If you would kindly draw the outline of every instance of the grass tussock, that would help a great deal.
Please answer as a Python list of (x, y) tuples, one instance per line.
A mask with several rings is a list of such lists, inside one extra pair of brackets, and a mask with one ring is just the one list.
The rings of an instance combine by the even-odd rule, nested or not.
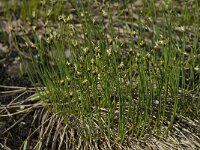
[[(151, 136), (163, 138), (172, 136), (171, 131), (177, 132), (181, 129), (175, 125), (181, 120), (199, 120), (200, 114), (199, 92), (200, 88), (199, 67), (200, 56), (199, 43), (199, 6), (198, 1), (190, 1), (181, 3), (181, 8), (176, 2), (152, 1), (148, 2), (144, 1), (133, 2), (129, 1), (121, 2), (93, 2), (89, 1), (84, 3), (68, 2), (63, 1), (42, 5), (40, 1), (34, 1), (30, 2), (23, 1), (15, 4), (20, 6), (19, 16), (23, 20), (27, 20), (32, 27), (31, 34), (32, 40), (22, 27), (24, 33), (23, 40), (25, 44), (24, 47), (20, 45), (18, 35), (14, 33), (15, 46), (22, 55), (23, 60), (22, 67), (28, 69), (27, 73), (35, 86), (36, 92), (35, 96), (41, 100), (45, 108), (48, 110), (44, 115), (44, 121), (41, 126), (46, 128), (40, 132), (41, 141), (37, 142), (35, 148), (39, 149), (50, 143), (43, 141), (44, 138), (50, 138), (51, 135), (47, 135), (49, 131), (55, 130), (55, 135), (51, 138), (58, 139), (57, 143), (52, 144), (53, 150), (56, 144), (61, 148), (63, 143), (71, 148), (75, 145), (79, 147), (87, 146), (92, 149), (99, 149), (101, 144), (108, 148), (123, 148), (131, 147), (130, 143), (144, 140), (148, 140)], [(37, 24), (40, 19), (44, 22), (42, 32)], [(192, 7), (195, 13), (190, 13)], [(24, 147), (26, 147), (28, 141), (25, 141)], [(29, 9), (25, 12), (25, 7)], [(69, 8), (69, 13), (65, 8)], [(152, 145), (145, 144), (147, 147)], [(31, 65), (28, 63), (31, 59)]]

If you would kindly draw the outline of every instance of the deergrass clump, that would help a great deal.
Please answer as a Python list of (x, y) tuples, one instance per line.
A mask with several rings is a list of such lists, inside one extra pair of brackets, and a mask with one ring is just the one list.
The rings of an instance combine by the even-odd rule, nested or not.
[[(33, 62), (34, 75), (30, 72), (29, 77), (38, 79), (34, 83), (38, 82), (44, 86), (43, 90), (39, 89), (38, 93), (41, 99), (52, 112), (57, 113), (64, 118), (64, 123), (67, 124), (67, 128), (74, 128), (81, 137), (85, 143), (106, 139), (116, 142), (121, 142), (131, 139), (132, 137), (141, 138), (146, 134), (156, 134), (161, 135), (166, 134), (172, 126), (178, 112), (182, 114), (191, 112), (189, 106), (184, 106), (191, 98), (196, 108), (193, 111), (195, 117), (199, 116), (199, 105), (198, 101), (199, 97), (199, 71), (197, 74), (194, 69), (199, 70), (196, 63), (198, 54), (197, 40), (200, 32), (196, 29), (193, 45), (189, 58), (185, 58), (185, 50), (187, 39), (186, 31), (183, 32), (183, 41), (176, 41), (174, 37), (176, 33), (174, 20), (176, 19), (174, 14), (167, 13), (162, 15), (163, 19), (161, 25), (161, 29), (156, 23), (153, 27), (151, 46), (147, 45), (145, 34), (147, 33), (143, 27), (145, 22), (140, 15), (137, 21), (139, 26), (136, 32), (133, 19), (123, 26), (130, 26), (128, 35), (130, 37), (128, 42), (121, 40), (120, 27), (116, 28), (112, 13), (110, 9), (102, 10), (103, 14), (100, 17), (100, 21), (95, 19), (92, 12), (92, 8), (84, 9), (83, 4), (81, 9), (77, 8), (77, 16), (79, 21), (79, 25), (74, 24), (73, 20), (64, 18), (60, 19), (59, 28), (58, 32), (50, 33), (47, 43), (40, 41), (35, 37), (35, 43), (39, 58), (34, 57), (31, 50), (30, 52)], [(153, 14), (153, 6), (148, 7), (149, 15)], [(190, 71), (189, 76), (186, 76), (186, 64)], [(133, 40), (134, 36), (138, 37), (137, 43)], [(123, 29), (122, 33), (126, 34), (127, 30)], [(108, 23), (106, 29), (104, 21)]]

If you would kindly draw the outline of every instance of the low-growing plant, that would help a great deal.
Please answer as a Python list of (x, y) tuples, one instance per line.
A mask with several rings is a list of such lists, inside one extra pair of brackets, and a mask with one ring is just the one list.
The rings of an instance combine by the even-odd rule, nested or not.
[[(69, 129), (74, 128), (86, 144), (92, 142), (102, 139), (106, 139), (119, 143), (132, 138), (141, 138), (146, 134), (155, 134), (162, 135), (167, 134), (174, 122), (177, 114), (191, 113), (190, 109), (195, 107), (186, 106), (192, 98), (193, 105), (196, 107), (193, 111), (195, 117), (199, 117), (200, 112), (199, 101), (199, 70), (197, 62), (199, 55), (198, 39), (199, 37), (199, 21), (196, 22), (196, 28), (195, 33), (191, 47), (191, 52), (187, 58), (185, 57), (186, 44), (189, 40), (186, 30), (186, 24), (181, 27), (182, 32), (181, 39), (176, 41), (176, 14), (168, 11), (162, 13), (162, 20), (161, 24), (152, 24), (152, 35), (151, 47), (146, 42), (144, 23), (148, 23), (148, 19), (143, 20), (144, 14), (140, 14), (137, 21), (138, 29), (134, 29), (134, 21), (130, 18), (129, 22), (123, 24), (130, 27), (128, 42), (122, 41), (119, 32), (119, 28), (116, 29), (112, 13), (109, 7), (102, 9), (102, 14), (99, 20), (95, 20), (90, 4), (78, 5), (74, 4), (77, 12), (76, 16), (79, 21), (78, 25), (74, 24), (72, 18), (68, 18), (64, 16), (60, 18), (59, 31), (50, 32), (46, 42), (38, 39), (35, 32), (34, 42), (37, 52), (37, 59), (31, 48), (29, 52), (33, 62), (33, 72), (29, 71), (29, 76), (37, 87), (39, 82), (43, 89), (38, 90), (38, 94), (46, 107), (54, 113), (57, 113), (64, 118), (64, 122)], [(154, 8), (154, 2), (149, 7), (144, 9), (147, 16), (153, 19), (150, 23), (156, 21), (157, 12)], [(133, 36), (139, 37), (136, 44)], [(199, 14), (194, 16), (198, 20)], [(104, 22), (108, 23), (106, 29)], [(186, 13), (188, 8), (185, 8)], [(187, 74), (187, 67), (189, 71)]]

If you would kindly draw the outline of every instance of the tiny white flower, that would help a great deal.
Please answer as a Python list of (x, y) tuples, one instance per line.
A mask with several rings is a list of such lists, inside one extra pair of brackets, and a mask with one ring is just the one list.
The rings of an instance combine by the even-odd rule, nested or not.
[(111, 54), (111, 49), (110, 47), (107, 51), (108, 56), (112, 55)]

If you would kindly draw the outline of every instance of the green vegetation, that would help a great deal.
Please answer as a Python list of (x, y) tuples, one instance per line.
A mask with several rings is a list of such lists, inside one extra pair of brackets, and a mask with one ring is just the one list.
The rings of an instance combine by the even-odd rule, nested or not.
[[(14, 33), (15, 46), (20, 53), (23, 61), (22, 66), (22, 76), (24, 73), (23, 68), (28, 69), (28, 74), (34, 85), (37, 92), (31, 99), (37, 98), (51, 114), (57, 114), (61, 119), (66, 132), (73, 129), (75, 137), (76, 135), (86, 146), (92, 143), (100, 143), (105, 140), (110, 143), (119, 144), (133, 140), (141, 140), (147, 135), (155, 135), (163, 137), (167, 137), (168, 133), (173, 127), (173, 125), (181, 116), (190, 118), (192, 120), (199, 120), (200, 114), (200, 80), (199, 76), (200, 72), (200, 46), (199, 39), (200, 9), (198, 0), (194, 1), (183, 2), (182, 7), (177, 7), (177, 2), (167, 1), (141, 1), (141, 5), (130, 1), (116, 3), (108, 2), (64, 2), (66, 1), (56, 2), (52, 1), (48, 2), (35, 0), (29, 1), (25, 1), (15, 2), (15, 7), (12, 7), (20, 19), (27, 21), (32, 28), (29, 32), (32, 36), (28, 35), (26, 29), (21, 26), (23, 33), (23, 43), (26, 45), (21, 47), (18, 35)], [(6, 15), (11, 16), (11, 8), (8, 4)], [(42, 141), (38, 141), (36, 148), (38, 149), (42, 147)], [(44, 23), (42, 30), (38, 26), (39, 20)], [(27, 147), (27, 140), (23, 146)], [(31, 59), (32, 63), (26, 63), (30, 61)]]

